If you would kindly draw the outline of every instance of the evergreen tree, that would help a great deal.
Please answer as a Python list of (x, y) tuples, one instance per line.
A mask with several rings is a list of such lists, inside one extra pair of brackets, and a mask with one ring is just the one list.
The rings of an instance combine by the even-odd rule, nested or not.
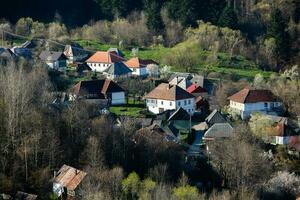
[(223, 27), (228, 27), (232, 29), (237, 29), (238, 25), (238, 19), (236, 14), (233, 8), (229, 6), (226, 6), (223, 11), (218, 21), (218, 24)]
[(161, 15), (160, 11), (161, 9), (161, 5), (155, 0), (147, 0), (145, 4), (146, 9), (147, 25), (150, 30), (157, 35), (161, 34), (163, 32), (164, 26)]
[(274, 9), (271, 14), (270, 20), (270, 24), (268, 28), (268, 36), (274, 38), (276, 43), (276, 56), (281, 60), (287, 61), (289, 53), (289, 35), (287, 31), (287, 23), (285, 19), (283, 18), (282, 13), (279, 9)]

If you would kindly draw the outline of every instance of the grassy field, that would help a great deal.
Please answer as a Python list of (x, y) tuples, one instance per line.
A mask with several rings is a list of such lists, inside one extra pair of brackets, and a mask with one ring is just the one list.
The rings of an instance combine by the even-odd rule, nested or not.
[(136, 102), (134, 103), (132, 99), (129, 99), (128, 104), (124, 105), (116, 106), (111, 106), (109, 109), (109, 111), (117, 116), (122, 116), (139, 117), (144, 117), (144, 114), (140, 113), (145, 110), (145, 107), (143, 102)]
[[(216, 72), (222, 75), (227, 75), (236, 76), (236, 78), (242, 78), (253, 79), (256, 74), (260, 73), (266, 78), (270, 77), (273, 72), (265, 71), (261, 70), (254, 62), (245, 58), (241, 56), (237, 56), (232, 58), (226, 53), (218, 53), (217, 58), (213, 61), (209, 61), (209, 57), (213, 54), (210, 51), (200, 50), (196, 48), (190, 48), (197, 53), (198, 60), (196, 65), (191, 70), (191, 72), (196, 73), (205, 73)], [(163, 58), (166, 56), (172, 57), (173, 52), (176, 52), (176, 48), (180, 48), (186, 44), (182, 43), (177, 46), (173, 48), (169, 48), (161, 46), (152, 47), (144, 48), (140, 48), (138, 54), (139, 57), (145, 59), (152, 59), (161, 63), (162, 67), (165, 63)], [(101, 50), (105, 51), (112, 47), (118, 47), (115, 45), (103, 44), (97, 41), (78, 40), (74, 41), (81, 45), (85, 48), (92, 50)], [(131, 58), (132, 56), (130, 48), (126, 49), (121, 49), (127, 59)], [(183, 66), (172, 66), (172, 71), (185, 72), (186, 70)]]

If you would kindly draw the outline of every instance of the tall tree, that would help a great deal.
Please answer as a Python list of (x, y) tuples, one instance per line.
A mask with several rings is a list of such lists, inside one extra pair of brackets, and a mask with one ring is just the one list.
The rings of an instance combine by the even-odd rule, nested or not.
[(160, 12), (161, 8), (161, 3), (160, 3), (155, 0), (147, 0), (145, 3), (146, 9), (147, 25), (150, 30), (157, 35), (162, 33), (162, 31), (164, 28), (164, 26)]
[(289, 35), (287, 31), (287, 22), (283, 17), (282, 13), (279, 9), (275, 8), (271, 13), (270, 22), (270, 24), (268, 28), (268, 33), (269, 37), (273, 37), (275, 39), (276, 47), (276, 56), (279, 60), (277, 61), (285, 61), (288, 59), (289, 51)]
[(218, 24), (223, 27), (228, 27), (232, 29), (237, 29), (238, 25), (238, 19), (236, 14), (234, 10), (231, 6), (226, 6), (228, 7), (225, 7), (218, 21)]

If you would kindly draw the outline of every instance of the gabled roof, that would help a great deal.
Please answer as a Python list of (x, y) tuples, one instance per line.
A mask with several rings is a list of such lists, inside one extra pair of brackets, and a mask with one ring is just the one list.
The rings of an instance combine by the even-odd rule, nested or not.
[(66, 59), (66, 56), (61, 52), (50, 51), (44, 50), (46, 51), (42, 51), (39, 57), (41, 60), (46, 61), (56, 61), (62, 59)]
[(177, 120), (190, 120), (190, 116), (188, 112), (184, 109), (182, 107), (178, 108), (169, 118), (168, 121)]
[(144, 60), (137, 57), (133, 57), (135, 58), (132, 58), (125, 62), (126, 65), (130, 68), (139, 68), (148, 67), (146, 66), (150, 64), (154, 64), (158, 65), (158, 63), (152, 60), (148, 59), (149, 60)]
[(57, 183), (61, 184), (62, 186), (67, 188), (69, 190), (75, 190), (77, 187), (82, 181), (86, 175), (87, 173), (67, 165), (63, 165), (58, 172), (56, 176), (55, 178), (54, 176), (54, 182)]
[(224, 138), (231, 137), (233, 134), (233, 130), (232, 126), (228, 123), (216, 123), (212, 126), (205, 132), (204, 137), (206, 139)]
[(209, 114), (205, 120), (209, 126), (211, 126), (216, 123), (225, 123), (227, 122), (225, 118), (219, 111), (215, 109), (216, 110), (214, 110)]
[(194, 83), (187, 88), (187, 92), (192, 93), (207, 93), (207, 90), (198, 85)]
[(11, 51), (17, 56), (19, 56), (27, 59), (31, 59), (32, 57), (32, 53), (28, 48), (18, 47), (13, 47), (12, 49), (11, 47)]
[(15, 57), (14, 53), (9, 49), (0, 47), (0, 57), (2, 57), (11, 58), (11, 59)]
[(96, 53), (89, 58), (86, 62), (97, 63), (112, 63), (125, 61), (126, 60), (122, 57), (116, 54), (116, 52), (97, 51)]
[(124, 55), (121, 50), (120, 50), (117, 48), (110, 48), (109, 47), (108, 52), (114, 52), (119, 56), (124, 57)]
[(84, 49), (79, 44), (75, 43), (74, 44), (68, 45), (66, 45), (64, 51), (64, 55), (68, 56), (66, 57), (77, 56), (84, 57), (88, 55), (88, 52)]
[(266, 102), (275, 102), (278, 100), (270, 90), (254, 89), (248, 88), (244, 88), (244, 89), (236, 93), (228, 98), (229, 100), (240, 103), (249, 103)]
[(128, 74), (132, 72), (123, 62), (117, 62), (112, 64), (103, 72), (105, 72), (112, 75), (116, 75), (121, 76), (119, 75), (124, 75)]
[(111, 80), (105, 79), (103, 80), (98, 80), (82, 81), (76, 84), (73, 88), (74, 93), (78, 95), (84, 96), (85, 95), (95, 95), (99, 97), (99, 98), (103, 98), (104, 95), (108, 93), (119, 92), (123, 92), (124, 90), (117, 84)]
[(15, 197), (15, 200), (36, 200), (38, 196), (33, 194), (26, 193), (21, 191), (18, 191)]
[(169, 84), (165, 83), (162, 83), (159, 85), (149, 93), (145, 96), (145, 98), (154, 99), (170, 100), (172, 101), (186, 99), (193, 98), (195, 97), (191, 94), (187, 92), (178, 86), (176, 85), (173, 86)]

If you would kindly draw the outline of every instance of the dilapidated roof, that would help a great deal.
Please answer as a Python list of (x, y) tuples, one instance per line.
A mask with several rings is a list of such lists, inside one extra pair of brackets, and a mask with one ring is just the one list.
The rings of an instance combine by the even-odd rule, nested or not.
[(55, 178), (54, 177), (54, 182), (57, 183), (61, 184), (61, 185), (69, 190), (75, 190), (77, 187), (82, 181), (86, 175), (87, 173), (67, 165), (63, 165), (58, 172)]
[(64, 56), (63, 52), (49, 51), (42, 51), (39, 57), (41, 60), (46, 61), (55, 61), (63, 59), (67, 60), (65, 59), (67, 59), (65, 55)]

